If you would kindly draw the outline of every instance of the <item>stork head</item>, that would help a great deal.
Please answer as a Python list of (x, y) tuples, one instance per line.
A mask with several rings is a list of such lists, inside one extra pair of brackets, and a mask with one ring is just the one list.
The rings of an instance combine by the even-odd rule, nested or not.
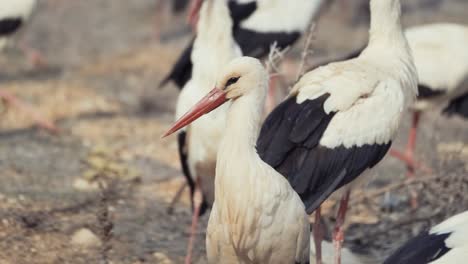
[(202, 116), (212, 111), (228, 101), (236, 99), (252, 92), (256, 89), (259, 89), (267, 86), (263, 83), (268, 81), (268, 73), (259, 60), (251, 57), (242, 57), (232, 60), (222, 72), (215, 88), (213, 89), (178, 120), (173, 125), (162, 137), (166, 137), (191, 123)]

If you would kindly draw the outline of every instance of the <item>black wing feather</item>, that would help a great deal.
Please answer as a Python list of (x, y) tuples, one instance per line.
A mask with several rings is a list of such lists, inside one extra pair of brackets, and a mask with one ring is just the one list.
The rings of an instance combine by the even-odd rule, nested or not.
[(249, 17), (256, 11), (257, 7), (257, 3), (256, 1), (247, 3), (239, 3), (233, 0), (228, 1), (228, 6), (230, 13), (231, 18), (235, 27), (241, 22)]
[[(183, 131), (178, 134), (178, 148), (181, 165), (182, 171), (186, 180), (190, 190), (190, 194), (192, 210), (194, 209), (194, 202), (193, 200), (195, 188), (195, 182), (193, 178), (188, 164), (188, 160), (187, 141), (187, 131)], [(199, 212), (199, 216), (203, 215), (207, 210), (209, 206), (204, 196), (201, 204)]]
[(181, 13), (187, 6), (189, 1), (187, 0), (173, 0), (172, 8), (172, 12), (178, 14), (176, 13)]
[(13, 18), (5, 18), (0, 20), (0, 36), (6, 36), (10, 35), (14, 33), (20, 28), (23, 23), (23, 21), (21, 18), (17, 17)]
[(307, 100), (300, 104), (296, 104), (296, 97), (291, 97), (279, 105), (267, 118), (261, 130), (257, 146), (258, 153), (263, 160), (287, 178), (291, 185), (301, 197), (309, 213), (313, 212), (318, 206), (336, 190), (352, 181), (368, 168), (375, 166), (385, 155), (392, 143), (355, 146), (349, 148), (342, 146), (331, 148), (319, 145), (320, 139), (327, 128), (335, 113), (326, 114), (322, 106), (329, 96), (325, 94), (313, 100)]
[(456, 98), (451, 100), (448, 105), (442, 112), (450, 116), (456, 114), (467, 119), (468, 119), (468, 92)]
[(193, 49), (194, 39), (189, 43), (189, 44), (184, 50), (176, 62), (168, 75), (160, 82), (159, 87), (165, 86), (169, 81), (173, 81), (177, 85), (179, 89), (182, 89), (186, 83), (190, 80), (192, 73), (192, 67), (191, 54)]
[(446, 247), (445, 241), (450, 235), (450, 233), (446, 234), (430, 234), (426, 231), (417, 236), (410, 240), (401, 247), (388, 258), (385, 260), (384, 264), (426, 264), (434, 261), (438, 259), (450, 251), (450, 248)]
[(272, 43), (277, 43), (277, 48), (281, 50), (295, 43), (299, 38), (301, 34), (300, 32), (293, 32), (289, 33), (283, 32), (259, 32), (252, 30), (240, 27), (239, 27), (234, 30), (234, 38), (240, 47), (244, 55), (259, 58), (263, 57), (269, 54)]
[(446, 93), (442, 90), (434, 90), (430, 88), (431, 87), (425, 85), (419, 84), (418, 87), (418, 99), (427, 99), (440, 96)]

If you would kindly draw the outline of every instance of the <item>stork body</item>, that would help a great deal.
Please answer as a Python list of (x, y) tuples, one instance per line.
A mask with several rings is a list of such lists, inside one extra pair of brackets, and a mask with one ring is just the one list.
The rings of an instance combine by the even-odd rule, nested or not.
[[(233, 69), (242, 68), (244, 63), (253, 61), (255, 67), (247, 74), (241, 73), (244, 83), (251, 85), (248, 91), (234, 100), (229, 110), (227, 118), (227, 125), (218, 155), (215, 185), (216, 198), (210, 218), (207, 233), (207, 248), (209, 263), (306, 263), (309, 259), (309, 226), (304, 207), (300, 199), (284, 177), (260, 159), (256, 151), (255, 147), (260, 125), (267, 86), (268, 75), (259, 62), (246, 58), (246, 62), (240, 61), (233, 62), (224, 76), (228, 76)], [(278, 240), (282, 241), (279, 246)]]
[[(0, 52), (4, 49), (11, 37), (20, 30), (30, 16), (36, 4), (36, 0), (4, 0), (0, 2)], [(8, 103), (8, 104), (17, 108), (29, 115), (41, 127), (51, 132), (57, 132), (58, 130), (51, 121), (47, 120), (37, 113), (37, 111), (27, 104), (23, 103), (12, 94), (7, 91), (0, 91), (0, 98)], [(43, 60), (37, 51), (30, 50), (23, 45), (22, 50), (30, 56), (30, 58), (34, 65), (40, 65)]]
[[(244, 55), (260, 58), (268, 55), (271, 45), (276, 42), (279, 49), (285, 48), (295, 43), (303, 33), (307, 30), (310, 20), (314, 18), (318, 13), (324, 0), (234, 0), (220, 0), (228, 3), (231, 17), (233, 21), (233, 28), (231, 32), (236, 42), (240, 47)], [(185, 83), (191, 78), (193, 61), (190, 56), (193, 45), (193, 40), (182, 53), (176, 62), (168, 75), (161, 83), (162, 86), (169, 81), (173, 81), (179, 88), (183, 88)]]
[[(417, 100), (412, 109), (413, 111), (412, 124), (405, 152), (391, 151), (395, 156), (403, 161), (407, 164), (408, 172), (408, 176), (413, 176), (415, 168), (423, 166), (415, 160), (415, 153), (417, 130), (420, 118), (422, 113), (427, 110), (437, 108), (441, 108), (446, 105), (444, 112), (450, 115), (455, 114), (468, 118), (468, 51), (465, 44), (468, 43), (468, 27), (463, 25), (444, 23), (446, 24), (432, 24), (413, 27), (406, 30), (406, 35), (413, 53), (414, 58), (419, 77), (419, 83), (418, 87), (419, 93)], [(412, 206), (417, 206), (417, 201), (414, 194)]]
[[(346, 210), (350, 187), (354, 180), (368, 169), (374, 167), (386, 154), (396, 133), (405, 110), (411, 106), (417, 93), (417, 76), (408, 44), (402, 30), (400, 20), (400, 2), (396, 0), (370, 0), (371, 24), (369, 44), (359, 57), (347, 61), (334, 63), (316, 69), (305, 74), (294, 87), (289, 97), (268, 116), (262, 128), (257, 146), (262, 159), (287, 178), (304, 202), (308, 213), (312, 213), (334, 192), (341, 188), (344, 193), (337, 220), (334, 238), (337, 248), (341, 247), (344, 232), (341, 228)], [(314, 242), (319, 245), (320, 237)], [(338, 254), (336, 263), (340, 262)]]
[(36, 4), (36, 0), (5, 0), (0, 3), (0, 50), (4, 48), (9, 38), (16, 33), (27, 20), (31, 14), (33, 9)]
[(392, 254), (383, 264), (446, 264), (465, 263), (468, 258), (468, 210), (448, 219), (427, 231), (423, 232), (406, 243)]
[[(176, 113), (177, 119), (186, 112), (214, 86), (221, 68), (234, 58), (240, 56), (241, 52), (234, 42), (231, 33), (232, 24), (226, 2), (215, 0), (208, 0), (203, 3), (198, 24), (198, 32), (191, 55), (194, 64), (192, 78), (185, 86), (178, 99)], [(178, 135), (180, 156), (184, 174), (190, 187), (193, 210), (193, 216), (192, 233), (189, 245), (189, 259), (199, 214), (203, 214), (207, 207), (212, 205), (214, 198), (214, 187), (215, 169), (218, 147), (225, 128), (227, 104), (191, 124), (187, 129)]]

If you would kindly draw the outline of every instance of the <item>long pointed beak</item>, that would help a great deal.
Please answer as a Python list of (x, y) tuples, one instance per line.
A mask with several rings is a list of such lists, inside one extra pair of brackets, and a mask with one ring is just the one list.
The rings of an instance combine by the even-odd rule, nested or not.
[(214, 88), (203, 98), (196, 104), (185, 114), (175, 122), (172, 126), (161, 138), (167, 137), (175, 132), (188, 125), (205, 114), (206, 114), (217, 108), (223, 104), (227, 101), (226, 94), (222, 89)]
[(196, 25), (198, 20), (199, 12), (201, 8), (203, 1), (204, 0), (192, 0), (190, 6), (190, 8), (188, 18), (188, 23), (193, 27), (191, 28), (196, 29)]

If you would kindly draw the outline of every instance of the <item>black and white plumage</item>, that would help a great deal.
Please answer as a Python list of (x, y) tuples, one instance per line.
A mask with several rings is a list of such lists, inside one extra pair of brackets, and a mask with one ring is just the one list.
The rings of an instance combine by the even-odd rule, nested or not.
[(261, 158), (282, 173), (291, 183), (294, 189), (298, 192), (305, 203), (308, 213), (313, 211), (332, 193), (341, 187), (348, 184), (369, 168), (377, 164), (387, 152), (399, 126), (404, 110), (411, 105), (416, 94), (417, 76), (408, 45), (400, 26), (400, 4), (398, 0), (384, 1), (371, 0), (372, 16), (369, 44), (359, 57), (343, 62), (333, 63), (316, 69), (304, 75), (294, 87), (290, 97), (276, 108), (267, 118), (261, 132), (257, 147)]
[[(244, 55), (260, 58), (268, 54), (272, 44), (276, 41), (278, 49), (282, 49), (295, 43), (303, 33), (307, 30), (310, 20), (314, 18), (319, 11), (323, 1), (324, 0), (223, 0), (228, 2), (231, 17), (233, 21), (233, 28), (232, 33), (236, 42), (240, 47)], [(169, 81), (173, 81), (179, 88), (183, 88), (184, 84), (189, 80), (191, 75), (192, 61), (189, 54), (194, 42), (192, 40), (187, 47), (182, 53), (167, 76), (163, 80), (160, 85), (164, 85)]]
[(36, 0), (3, 0), (0, 4), (0, 50), (3, 49), (7, 42), (10, 37), (17, 32), (29, 17), (36, 4)]
[(427, 231), (423, 232), (406, 243), (392, 254), (383, 264), (447, 264), (466, 263), (468, 259), (468, 210), (448, 219)]
[(406, 35), (413, 53), (414, 58), (419, 77), (419, 87), (420, 95), (413, 108), (417, 111), (421, 111), (445, 105), (452, 100), (454, 105), (451, 110), (464, 109), (455, 107), (456, 105), (462, 105), (468, 91), (468, 85), (466, 81), (468, 78), (468, 52), (465, 43), (468, 43), (468, 26), (456, 24), (443, 23), (441, 24), (431, 24), (413, 27), (406, 30)]

